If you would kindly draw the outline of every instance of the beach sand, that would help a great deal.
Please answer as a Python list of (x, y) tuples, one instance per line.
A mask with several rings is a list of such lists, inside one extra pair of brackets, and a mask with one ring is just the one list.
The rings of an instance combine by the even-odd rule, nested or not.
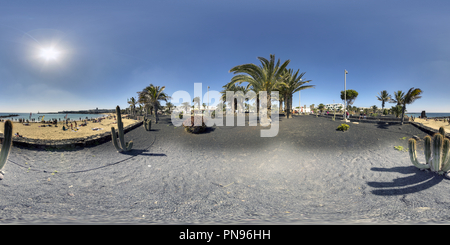
[[(26, 126), (21, 123), (17, 122), (13, 122), (13, 133), (16, 134), (17, 132), (22, 136), (28, 138), (35, 139), (58, 140), (66, 139), (79, 138), (100, 134), (111, 131), (111, 127), (114, 126), (117, 131), (117, 127), (116, 120), (112, 119), (103, 119), (100, 123), (91, 121), (88, 121), (86, 126), (80, 126), (83, 122), (77, 121), (77, 131), (70, 129), (70, 122), (68, 125), (68, 128), (64, 122), (58, 122), (57, 126), (56, 128), (54, 124), (50, 127), (42, 127), (42, 125), (48, 125), (41, 123), (29, 123), (29, 126)], [(122, 119), (123, 126), (125, 127), (136, 122), (136, 120), (128, 119)], [(4, 122), (0, 122), (0, 133), (4, 134)], [(69, 129), (65, 131), (62, 130), (63, 125), (64, 127)], [(71, 122), (73, 125), (73, 129), (75, 129), (75, 123)], [(100, 130), (93, 130), (93, 128), (100, 128)], [(125, 115), (121, 116), (124, 117)]]
[(433, 119), (428, 119), (428, 120), (416, 118), (416, 119), (413, 121), (421, 124), (424, 126), (429, 127), (434, 129), (439, 130), (439, 129), (442, 125), (446, 131), (446, 132), (450, 132), (450, 124), (446, 121), (445, 123), (441, 118), (441, 121), (436, 121)]

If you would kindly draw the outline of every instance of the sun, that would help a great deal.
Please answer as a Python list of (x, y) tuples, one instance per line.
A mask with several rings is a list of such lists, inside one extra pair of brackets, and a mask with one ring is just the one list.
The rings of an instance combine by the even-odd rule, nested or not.
[(40, 52), (40, 57), (41, 57), (47, 60), (47, 61), (52, 60), (56, 60), (58, 58), (59, 54), (59, 52), (53, 48), (49, 48), (45, 49), (43, 47)]

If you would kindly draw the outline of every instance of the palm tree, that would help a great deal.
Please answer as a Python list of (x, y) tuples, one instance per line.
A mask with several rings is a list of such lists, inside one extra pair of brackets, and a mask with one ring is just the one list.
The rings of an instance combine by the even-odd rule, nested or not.
[[(224, 103), (226, 102), (226, 93), (227, 91), (236, 92), (241, 91), (245, 94), (244, 95), (248, 93), (249, 89), (248, 86), (239, 86), (233, 83), (229, 83), (223, 86), (223, 88), (225, 89), (220, 92), (222, 94), (221, 98)], [(237, 98), (234, 98), (234, 110), (235, 112), (238, 108), (237, 107)], [(248, 98), (246, 98), (246, 101), (248, 101)], [(252, 99), (254, 98), (249, 98)]]
[(402, 103), (402, 101), (404, 97), (404, 93), (400, 90), (397, 91), (393, 93), (395, 94), (390, 98), (389, 102), (392, 103), (396, 103), (397, 105), (401, 105)]
[[(299, 70), (297, 70), (294, 74), (292, 69), (286, 69), (284, 73), (288, 73), (287, 78), (284, 82), (280, 84), (280, 87), (284, 88), (283, 91), (285, 94), (285, 105), (287, 105), (286, 118), (292, 118), (292, 100), (293, 94), (301, 90), (308, 89), (308, 88), (312, 88), (316, 85), (314, 85), (303, 86), (303, 84), (308, 83), (312, 80), (302, 81), (302, 77), (306, 73), (304, 72), (299, 75)], [(284, 74), (281, 76), (285, 76)]]
[(390, 110), (390, 112), (396, 116), (398, 118), (402, 112), (402, 106), (400, 105), (395, 105), (397, 106), (392, 106)]
[(141, 117), (143, 108), (142, 104), (139, 104), (139, 114)]
[(194, 106), (193, 104), (192, 109), (196, 110), (194, 109), (196, 104), (198, 105), (198, 110), (202, 109), (200, 107), (200, 103), (201, 99), (198, 95), (196, 98), (195, 96), (192, 102), (194, 102)]
[(146, 104), (148, 104), (152, 106), (154, 110), (155, 114), (155, 123), (158, 123), (159, 118), (158, 117), (157, 111), (160, 107), (160, 101), (162, 100), (167, 102), (170, 98), (167, 94), (163, 92), (165, 88), (165, 86), (159, 87), (161, 86), (154, 86), (153, 84), (149, 84), (151, 85), (143, 89), (143, 91), (139, 92), (138, 93), (140, 99)]
[(379, 92), (379, 96), (376, 96), (379, 101), (382, 101), (382, 111), (384, 111), (385, 102), (387, 102), (391, 100), (391, 97), (386, 90), (383, 90), (383, 92), (382, 90), (380, 94)]
[(166, 105), (167, 110), (168, 109), (170, 115), (172, 113), (172, 109), (174, 106), (171, 102), (167, 102)]
[(190, 106), (190, 102), (184, 102), (183, 101), (182, 106), (184, 109), (186, 113), (187, 113), (191, 105)]
[[(262, 57), (258, 57), (258, 59), (261, 63), (261, 67), (254, 64), (249, 64), (239, 65), (234, 67), (228, 72), (240, 75), (234, 76), (229, 84), (233, 84), (247, 82), (248, 84), (248, 88), (255, 92), (257, 96), (257, 113), (259, 113), (259, 91), (267, 91), (267, 109), (270, 114), (271, 102), (271, 92), (277, 88), (288, 76), (281, 76), (285, 70), (286, 66), (289, 64), (290, 60), (285, 61), (284, 63), (280, 65), (280, 60), (275, 64), (275, 56), (271, 54), (270, 57), (270, 61)], [(240, 73), (246, 73), (244, 74), (238, 74)]]
[(378, 109), (376, 105), (375, 105), (373, 106), (372, 107), (373, 113), (376, 113), (377, 108)]
[(405, 95), (403, 98), (402, 103), (403, 106), (402, 111), (401, 125), (403, 125), (404, 120), (404, 116), (406, 108), (406, 104), (411, 104), (416, 100), (422, 97), (419, 95), (422, 94), (423, 91), (421, 89), (412, 87), (409, 90)]
[(130, 104), (131, 108), (133, 109), (131, 114), (133, 115), (135, 111), (135, 105), (138, 103), (134, 97), (130, 97), (132, 98), (129, 100), (127, 98), (127, 103)]

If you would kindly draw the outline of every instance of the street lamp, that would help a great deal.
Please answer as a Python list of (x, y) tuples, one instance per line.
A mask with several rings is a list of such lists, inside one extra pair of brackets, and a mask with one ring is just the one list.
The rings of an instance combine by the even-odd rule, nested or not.
[[(302, 90), (299, 90), (299, 107), (298, 114), (300, 115), (301, 104), (300, 99), (300, 91)], [(303, 79), (300, 79), (300, 83), (302, 80)]]
[(348, 71), (345, 70), (344, 79), (344, 121), (347, 122), (346, 113), (346, 74), (348, 74)]
[(210, 89), (209, 85), (207, 88), (208, 100), (208, 107), (207, 112), (209, 116), (209, 87)]

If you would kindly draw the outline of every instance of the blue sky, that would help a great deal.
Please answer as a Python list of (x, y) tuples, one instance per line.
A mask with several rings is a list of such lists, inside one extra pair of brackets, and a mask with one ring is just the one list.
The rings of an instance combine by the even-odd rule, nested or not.
[[(344, 70), (347, 69), (347, 89), (355, 89), (359, 94), (354, 106), (368, 107), (382, 104), (375, 98), (381, 90), (386, 90), (391, 94), (398, 90), (406, 91), (412, 87), (423, 89), (423, 97), (407, 107), (408, 112), (450, 112), (450, 14), (450, 1), (383, 0), (299, 1), (278, 0), (274, 1), (220, 1), (179, 0), (131, 1), (41, 1), (7, 1), (0, 3), (0, 112), (25, 112), (75, 110), (102, 108), (128, 107), (127, 100), (149, 85), (166, 86), (165, 92), (171, 95), (178, 90), (188, 91), (193, 98), (194, 83), (202, 83), (204, 94), (209, 86), (213, 90), (220, 90), (234, 75), (228, 71), (235, 66), (248, 63), (260, 64), (258, 57), (269, 58), (271, 54), (282, 61), (290, 60), (289, 68), (306, 72), (304, 78), (317, 88), (301, 91), (301, 105), (340, 103), (340, 91), (344, 89)], [(56, 60), (40, 58), (40, 50), (50, 47), (60, 53)], [(294, 106), (299, 104), (297, 92), (293, 101)]]

